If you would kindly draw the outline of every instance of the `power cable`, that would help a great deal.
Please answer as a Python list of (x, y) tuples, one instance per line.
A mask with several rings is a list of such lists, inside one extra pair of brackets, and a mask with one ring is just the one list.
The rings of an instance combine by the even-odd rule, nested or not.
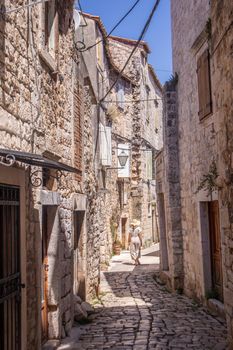
[[(134, 9), (141, 0), (137, 0), (134, 4), (127, 12), (116, 24), (108, 34), (105, 38), (100, 40), (94, 44), (87, 47), (83, 49), (80, 49), (81, 52), (84, 52), (96, 46), (102, 42), (111, 35), (114, 31), (128, 16)], [(80, 9), (81, 11), (81, 8)]]
[(109, 94), (117, 83), (124, 71), (130, 61), (130, 60), (137, 49), (139, 45), (142, 40), (148, 29), (155, 12), (160, 2), (160, 0), (156, 0), (156, 1), (149, 16), (137, 41), (135, 45), (126, 62), (121, 70), (118, 75), (116, 79), (111, 86), (107, 92), (104, 96), (99, 102), (100, 105)]
[(131, 58), (137, 49), (141, 41), (146, 33), (148, 29), (155, 12), (160, 2), (160, 0), (156, 0), (156, 1), (146, 22), (136, 43), (126, 62), (121, 70), (118, 75), (116, 79), (111, 86), (103, 98), (100, 99), (97, 105), (97, 136), (95, 146), (94, 157), (94, 161), (96, 156), (98, 144), (99, 134), (100, 111), (100, 108), (101, 104), (104, 100), (109, 94), (117, 83), (123, 73)]
[(82, 5), (81, 4), (81, 0), (76, 0), (78, 1), (78, 5), (80, 9), (80, 11), (84, 21), (84, 25), (80, 25), (80, 27), (84, 27), (88, 26), (85, 16), (83, 14)]
[[(143, 99), (133, 100), (125, 101), (121, 101), (121, 103), (126, 104), (130, 103), (143, 102), (155, 101), (164, 100), (161, 98), (152, 98), (148, 99)], [(115, 101), (107, 100), (109, 101), (104, 101), (104, 103), (114, 103), (118, 104), (119, 102), (120, 101)]]
[(74, 44), (77, 51), (82, 52), (86, 47), (84, 40), (84, 27), (86, 27), (88, 26), (85, 16), (84, 17), (81, 3), (81, 0), (77, 0), (77, 1), (80, 11), (81, 14), (84, 22), (85, 23), (80, 25), (80, 26), (82, 33), (82, 39), (77, 41), (74, 41)]

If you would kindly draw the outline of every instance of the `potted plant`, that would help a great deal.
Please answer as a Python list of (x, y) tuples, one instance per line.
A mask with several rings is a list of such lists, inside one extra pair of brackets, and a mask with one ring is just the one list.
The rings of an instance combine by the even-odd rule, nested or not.
[(117, 238), (113, 243), (113, 253), (116, 255), (120, 255), (121, 251), (121, 243)]
[(112, 227), (113, 243), (113, 253), (117, 255), (120, 255), (121, 251), (121, 243), (119, 239), (118, 238), (117, 230), (118, 224), (116, 223), (112, 223)]

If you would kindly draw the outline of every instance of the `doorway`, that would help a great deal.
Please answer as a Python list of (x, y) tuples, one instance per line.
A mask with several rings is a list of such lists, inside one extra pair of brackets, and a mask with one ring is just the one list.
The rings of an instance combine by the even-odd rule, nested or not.
[(20, 191), (19, 187), (13, 186), (8, 186), (0, 184), (0, 349), (7, 350), (21, 350), (21, 287), (22, 289), (21, 280), (20, 255)]
[(57, 205), (42, 205), (42, 216), (41, 221), (42, 225), (41, 254), (41, 340), (43, 344), (52, 337), (54, 337), (54, 329), (57, 329), (56, 337), (59, 337), (59, 318), (53, 319), (54, 312), (58, 310), (60, 301), (60, 291), (59, 287), (61, 282), (59, 264), (59, 251), (60, 235), (59, 216), (57, 208)]
[(74, 213), (74, 280), (75, 286), (74, 284), (75, 293), (81, 297), (83, 301), (84, 300), (86, 299), (86, 289), (85, 266), (85, 258), (84, 254), (85, 248), (84, 233), (85, 211), (79, 211), (75, 210)]
[(219, 207), (217, 199), (216, 201), (208, 202), (209, 224), (210, 248), (211, 269), (212, 283), (212, 290), (216, 292), (216, 298), (223, 302), (223, 281), (222, 268), (221, 245), (220, 225), (219, 214)]
[(158, 243), (159, 242), (159, 238), (158, 227), (157, 218), (156, 209), (153, 209), (152, 212), (152, 239), (154, 243)]
[(122, 218), (121, 221), (121, 234), (122, 244), (122, 248), (125, 249), (127, 248), (127, 234), (126, 230), (127, 224), (127, 218)]
[(48, 339), (48, 299), (47, 301), (48, 293), (48, 246), (49, 242), (48, 227), (48, 207), (46, 206), (42, 206), (42, 259), (41, 274), (42, 272), (41, 281), (41, 308), (42, 334), (41, 332), (42, 340), (42, 344), (44, 344)]
[(165, 209), (164, 194), (159, 192), (158, 197), (158, 210), (159, 222), (160, 242), (161, 265), (161, 267), (162, 271), (169, 271), (168, 254), (167, 237), (166, 226), (166, 222)]

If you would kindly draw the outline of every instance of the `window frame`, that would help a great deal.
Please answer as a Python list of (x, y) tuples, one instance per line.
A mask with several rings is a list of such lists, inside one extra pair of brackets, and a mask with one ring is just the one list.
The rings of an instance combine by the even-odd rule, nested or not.
[(118, 82), (116, 85), (116, 97), (117, 105), (120, 110), (124, 111), (125, 107), (125, 87), (123, 83), (124, 82)]
[(210, 55), (209, 50), (207, 47), (198, 58), (197, 61), (197, 87), (198, 91), (199, 111), (198, 109), (199, 120), (201, 121), (208, 116), (212, 115), (212, 101), (211, 80), (210, 59)]
[[(57, 54), (59, 43), (59, 36), (58, 15), (58, 11), (57, 0), (49, 0), (51, 1), (46, 1), (44, 4), (44, 45), (43, 45), (46, 52), (51, 55), (52, 58), (55, 59)], [(52, 13), (51, 18), (50, 17), (50, 12)]]

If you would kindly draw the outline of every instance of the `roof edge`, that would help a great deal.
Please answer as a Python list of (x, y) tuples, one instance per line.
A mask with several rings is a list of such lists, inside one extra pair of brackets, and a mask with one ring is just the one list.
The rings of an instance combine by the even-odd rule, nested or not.
[[(126, 38), (117, 36), (111, 36), (113, 35), (109, 36), (110, 39), (118, 41), (124, 43), (128, 44), (133, 45), (137, 43), (137, 40), (133, 39)], [(141, 47), (142, 45), (147, 54), (151, 53), (150, 47), (149, 46), (147, 42), (143, 41), (141, 41), (140, 44)]]
[(155, 83), (159, 89), (162, 94), (163, 90), (163, 87), (158, 78), (152, 65), (150, 64), (148, 64), (148, 67), (149, 71), (151, 74), (153, 78)]
[[(106, 55), (109, 60), (110, 65), (111, 65), (118, 75), (121, 71), (114, 62), (113, 58), (112, 57), (111, 52), (109, 48), (108, 39), (107, 35), (108, 35), (104, 25), (100, 17), (99, 16), (95, 16), (87, 13), (83, 13), (82, 11), (82, 15), (87, 18), (94, 20), (97, 24), (103, 36), (104, 41), (106, 45), (105, 44)], [(123, 73), (122, 72), (121, 77), (129, 82), (134, 85), (136, 84), (134, 80), (127, 76), (127, 75)]]

